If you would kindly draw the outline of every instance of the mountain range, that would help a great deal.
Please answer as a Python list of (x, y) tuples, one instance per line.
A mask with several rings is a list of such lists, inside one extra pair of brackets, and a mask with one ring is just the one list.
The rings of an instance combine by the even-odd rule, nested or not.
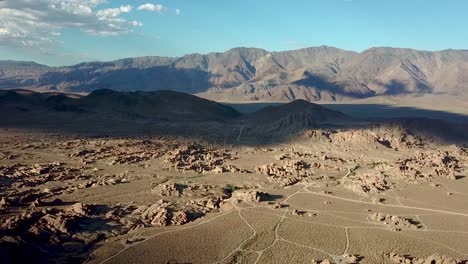
[(193, 94), (212, 100), (231, 102), (250, 101), (273, 101), (284, 102), (299, 99), (310, 101), (337, 101), (355, 98), (365, 98), (380, 95), (420, 94), (425, 93), (459, 95), (468, 90), (468, 50), (446, 50), (434, 52), (395, 48), (372, 48), (359, 53), (325, 46), (290, 51), (272, 52), (256, 48), (235, 48), (222, 53), (192, 54), (175, 58), (150, 56), (124, 59), (108, 62), (86, 62), (71, 66), (51, 67), (32, 62), (0, 61), (0, 89), (28, 89), (36, 91), (47, 91), (87, 93), (100, 89), (109, 89), (117, 91), (146, 91), (171, 90)]

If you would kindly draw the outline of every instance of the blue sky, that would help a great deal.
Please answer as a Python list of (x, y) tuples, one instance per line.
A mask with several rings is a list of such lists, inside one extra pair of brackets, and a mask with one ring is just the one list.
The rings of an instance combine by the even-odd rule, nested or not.
[[(468, 1), (462, 0), (391, 0), (299, 0), (295, 1), (263, 0), (238, 1), (210, 0), (105, 0), (40, 0), (33, 6), (26, 0), (7, 0), (0, 3), (0, 59), (32, 60), (51, 65), (63, 65), (92, 60), (111, 60), (119, 58), (150, 55), (165, 56), (179, 56), (190, 53), (204, 53), (227, 50), (239, 46), (263, 48), (272, 51), (277, 51), (324, 45), (358, 51), (377, 46), (403, 47), (427, 50), (468, 49), (468, 14)], [(19, 19), (18, 12), (28, 12), (27, 10), (43, 11), (43, 16), (31, 18), (35, 23), (44, 21), (44, 27), (39, 26), (32, 28)], [(29, 14), (19, 14), (23, 17)]]

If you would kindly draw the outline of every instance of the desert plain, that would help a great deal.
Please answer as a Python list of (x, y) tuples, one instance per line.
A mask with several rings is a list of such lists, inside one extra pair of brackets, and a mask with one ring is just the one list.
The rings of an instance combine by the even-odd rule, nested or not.
[[(297, 101), (287, 105), (267, 108), (238, 120), (221, 125), (208, 122), (204, 129), (214, 130), (213, 136), (197, 137), (198, 133), (175, 135), (168, 133), (154, 134), (160, 127), (137, 134), (114, 133), (110, 130), (84, 133), (80, 128), (51, 131), (49, 127), (29, 127), (5, 122), (0, 131), (0, 255), (5, 263), (35, 262), (72, 263), (465, 263), (468, 258), (468, 150), (463, 140), (452, 141), (412, 128), (399, 121), (369, 122), (343, 120), (342, 115)], [(301, 112), (308, 107), (322, 115), (341, 120), (338, 125), (315, 126), (304, 124), (311, 112)], [(261, 123), (257, 117), (270, 113), (276, 118), (269, 123)], [(254, 131), (277, 136), (264, 140), (254, 140), (258, 135)], [(55, 119), (64, 113), (53, 110)], [(302, 128), (290, 134), (291, 127)], [(346, 126), (349, 121), (359, 125)]]

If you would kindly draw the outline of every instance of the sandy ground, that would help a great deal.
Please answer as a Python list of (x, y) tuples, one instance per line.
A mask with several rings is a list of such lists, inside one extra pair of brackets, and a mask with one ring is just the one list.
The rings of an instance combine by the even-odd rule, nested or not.
[(205, 142), (166, 137), (124, 138), (75, 136), (18, 130), (2, 129), (0, 133), (0, 171), (1, 227), (0, 254), (6, 263), (18, 260), (29, 262), (20, 252), (28, 250), (38, 261), (102, 263), (424, 263), (432, 258), (442, 262), (426, 263), (464, 263), (468, 258), (468, 150), (460, 145), (447, 145), (400, 130), (367, 129), (343, 131), (309, 130), (295, 140), (266, 146), (240, 145), (211, 145)]

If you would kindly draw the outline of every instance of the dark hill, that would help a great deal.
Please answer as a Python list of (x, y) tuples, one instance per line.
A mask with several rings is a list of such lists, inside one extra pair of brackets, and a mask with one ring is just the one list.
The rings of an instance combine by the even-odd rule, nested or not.
[(171, 91), (137, 92), (117, 92), (109, 90), (97, 90), (80, 100), (79, 105), (87, 110), (102, 113), (106, 112), (110, 114), (115, 113), (126, 114), (146, 118), (154, 118), (170, 120), (178, 119), (179, 120), (187, 119), (196, 120), (222, 120), (234, 118), (240, 115), (237, 111), (228, 106), (191, 95), (183, 93)]
[(301, 119), (305, 122), (311, 124), (330, 121), (335, 121), (349, 119), (346, 115), (340, 112), (328, 109), (319, 105), (300, 99), (289, 103), (277, 106), (269, 106), (259, 110), (249, 115), (247, 118), (252, 121), (260, 123), (268, 123), (277, 122), (281, 120), (286, 120)]
[(79, 97), (75, 97), (64, 94), (26, 92), (20, 91), (4, 91), (0, 92), (0, 109), (8, 111), (12, 114), (16, 111), (32, 111), (31, 115), (38, 114), (46, 115), (44, 114), (64, 113), (68, 112), (85, 114), (89, 118), (95, 116), (112, 118), (113, 119), (120, 118), (125, 120), (140, 119), (174, 121), (186, 120), (195, 121), (197, 120), (202, 121), (214, 120), (221, 121), (234, 118), (240, 115), (237, 111), (230, 107), (191, 95), (172, 91), (138, 92), (118, 92), (110, 90), (96, 90), (87, 96)]
[(319, 105), (303, 100), (296, 100), (290, 103), (277, 106), (269, 106), (247, 115), (242, 118), (245, 125), (245, 135), (262, 135), (273, 137), (281, 135), (286, 135), (293, 134), (297, 132), (312, 128), (325, 127), (338, 127), (353, 122), (352, 118), (340, 112), (328, 109)]

